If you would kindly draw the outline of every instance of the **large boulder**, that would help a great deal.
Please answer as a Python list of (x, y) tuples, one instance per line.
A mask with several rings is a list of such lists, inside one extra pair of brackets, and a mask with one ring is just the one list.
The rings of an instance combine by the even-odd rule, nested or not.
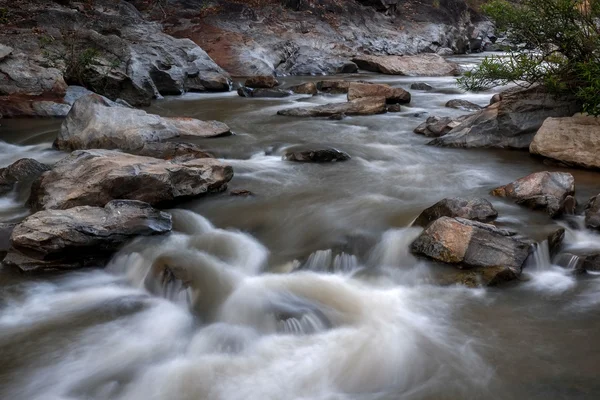
[(600, 195), (596, 195), (589, 200), (585, 207), (585, 212), (584, 210), (585, 218), (585, 226), (589, 229), (600, 231)]
[(301, 147), (299, 148), (290, 148), (285, 151), (282, 158), (286, 161), (306, 162), (323, 163), (327, 162), (344, 161), (349, 160), (351, 157), (345, 152), (332, 148), (324, 148), (308, 149)]
[(434, 116), (428, 117), (426, 121), (421, 124), (414, 129), (414, 133), (422, 134), (428, 137), (439, 137), (445, 135), (467, 118), (469, 117), (467, 115), (454, 118), (446, 116), (444, 117)]
[(565, 203), (570, 203), (575, 191), (574, 178), (570, 173), (560, 172), (550, 172), (547, 171), (534, 173), (503, 186), (493, 189), (491, 195), (513, 199), (516, 203), (532, 209), (541, 209), (546, 211), (550, 216), (554, 217), (558, 216), (564, 212)]
[(383, 97), (366, 97), (343, 103), (336, 103), (304, 108), (304, 107), (281, 110), (276, 114), (287, 116), (310, 117), (321, 117), (339, 115), (343, 114), (348, 115), (370, 115), (386, 113), (386, 99)]
[[(128, 108), (95, 94), (91, 94), (82, 97), (74, 103), (73, 107), (62, 124), (55, 146), (62, 150), (69, 151), (81, 149), (118, 149), (135, 154), (160, 155), (162, 147), (166, 156), (170, 155), (172, 150), (182, 146), (174, 143), (164, 143), (169, 139), (190, 137), (197, 138), (203, 138), (227, 135), (231, 133), (229, 128), (226, 124), (216, 121), (205, 121), (189, 118), (167, 118), (148, 113), (142, 110)], [(154, 153), (150, 153), (150, 149), (154, 149)]]
[(491, 225), (460, 218), (452, 218), (444, 216), (431, 223), (411, 245), (410, 249), (414, 254), (432, 259), (439, 262), (453, 265), (460, 269), (467, 269), (476, 274), (473, 282), (470, 273), (467, 281), (463, 282), (469, 285), (477, 284), (479, 279), (485, 286), (492, 286), (508, 280), (516, 279), (520, 273), (524, 264), (530, 253), (530, 243), (515, 236), (514, 232), (503, 230)]
[(104, 207), (79, 206), (65, 210), (46, 210), (35, 213), (14, 227), (10, 238), (11, 246), (4, 261), (5, 264), (14, 265), (25, 271), (44, 269), (63, 269), (90, 266), (99, 266), (127, 241), (137, 236), (163, 234), (171, 231), (171, 216), (167, 213), (156, 210), (146, 203), (129, 200), (113, 200)]
[(52, 170), (46, 172), (33, 183), (29, 203), (33, 210), (52, 209), (65, 209), (82, 205), (103, 206), (113, 199), (126, 199), (143, 201), (153, 205), (167, 204), (187, 198), (225, 190), (228, 182), (233, 176), (232, 167), (210, 158), (197, 159), (189, 161), (164, 160), (133, 155), (112, 150), (77, 150), (58, 162)]
[(280, 84), (276, 78), (271, 75), (266, 76), (256, 76), (248, 78), (243, 85), (250, 88), (274, 88)]
[(7, 167), (0, 169), (0, 196), (10, 192), (19, 184), (29, 184), (39, 177), (44, 172), (50, 169), (47, 165), (40, 163), (33, 159), (25, 158), (17, 161)]
[(491, 203), (485, 199), (479, 198), (475, 199), (457, 198), (446, 198), (426, 209), (418, 216), (413, 225), (424, 227), (428, 226), (432, 222), (444, 216), (449, 217), (457, 217), (486, 223), (494, 220), (499, 215), (493, 207)]
[(385, 97), (387, 104), (403, 104), (410, 103), (411, 99), (410, 93), (401, 88), (394, 88), (384, 84), (370, 84), (351, 82), (348, 87), (348, 93), (347, 97), (349, 101), (361, 98), (370, 97)]
[(569, 98), (558, 98), (549, 94), (542, 88), (537, 86), (523, 90), (513, 90), (503, 93), (501, 100), (475, 113), (465, 120), (446, 135), (433, 140), (428, 144), (445, 147), (462, 147), (466, 148), (479, 147), (494, 147), (524, 149), (528, 148), (535, 134), (546, 118), (568, 116), (573, 115), (579, 108), (576, 102)]
[(530, 153), (542, 156), (559, 161), (566, 165), (597, 169), (600, 168), (600, 119), (596, 117), (578, 115), (573, 117), (557, 118), (547, 118), (537, 132), (534, 137), (529, 147)]
[(352, 61), (357, 64), (359, 68), (364, 70), (386, 74), (394, 75), (417, 76), (455, 76), (460, 74), (460, 68), (457, 63), (450, 62), (436, 54), (420, 54), (413, 56), (386, 56), (364, 55), (353, 58)]

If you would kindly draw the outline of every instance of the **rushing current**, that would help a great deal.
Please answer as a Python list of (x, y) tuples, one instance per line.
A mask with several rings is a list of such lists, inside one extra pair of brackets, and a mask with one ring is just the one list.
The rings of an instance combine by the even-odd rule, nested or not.
[[(412, 91), (413, 103), (402, 112), (337, 120), (277, 117), (278, 109), (344, 100), (344, 95), (298, 96), (282, 99), (246, 99), (234, 94), (192, 94), (156, 101), (149, 110), (162, 115), (222, 120), (236, 135), (197, 142), (234, 167), (235, 175), (229, 188), (252, 190), (254, 197), (235, 197), (225, 194), (189, 201), (172, 210), (174, 232), (168, 236), (136, 239), (118, 252), (106, 267), (58, 274), (23, 275), (6, 268), (0, 269), (0, 399), (23, 400), (305, 400), (462, 399), (599, 399), (598, 367), (600, 359), (600, 275), (579, 276), (551, 262), (545, 237), (560, 225), (566, 227), (566, 248), (600, 248), (600, 237), (577, 226), (582, 221), (551, 221), (547, 216), (487, 195), (490, 189), (536, 171), (557, 169), (518, 151), (441, 149), (424, 145), (428, 140), (411, 132), (428, 115), (461, 115), (461, 111), (444, 108), (445, 102), (456, 97), (486, 105), (494, 92), (474, 94), (457, 91), (453, 78), (413, 78), (363, 74), (361, 78), (407, 88), (415, 81), (426, 82), (437, 88), (430, 92)], [(499, 212), (498, 224), (521, 232), (540, 242), (520, 282), (499, 288), (476, 289), (437, 285), (436, 278), (445, 268), (414, 258), (407, 248), (421, 230), (408, 227), (420, 211), (446, 196), (487, 197)], [(0, 129), (0, 167), (27, 156), (49, 164), (64, 156), (50, 147), (60, 125), (60, 120), (3, 120)], [(296, 146), (333, 146), (349, 153), (353, 159), (344, 163), (312, 164), (281, 161), (284, 149)], [(28, 193), (14, 192), (0, 199), (0, 222), (17, 221), (29, 214), (24, 205)], [(600, 192), (598, 173), (568, 169), (575, 177), (579, 202)], [(316, 78), (283, 78), (287, 84)], [(472, 57), (456, 59), (464, 65), (478, 61)]]

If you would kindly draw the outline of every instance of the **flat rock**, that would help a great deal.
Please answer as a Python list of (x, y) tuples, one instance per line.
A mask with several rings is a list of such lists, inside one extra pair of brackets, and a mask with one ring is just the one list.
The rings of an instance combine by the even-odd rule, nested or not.
[(539, 209), (546, 210), (550, 216), (555, 217), (563, 213), (565, 201), (569, 196), (573, 196), (575, 191), (574, 178), (570, 173), (560, 172), (550, 172), (546, 171), (534, 173), (519, 179), (509, 184), (493, 189), (491, 194), (495, 196), (509, 198), (513, 199), (516, 203), (532, 209)]
[(474, 199), (458, 198), (447, 198), (438, 202), (432, 206), (426, 209), (418, 216), (413, 225), (425, 227), (434, 221), (441, 217), (457, 217), (482, 222), (489, 222), (495, 219), (499, 215), (493, 207), (491, 203), (485, 199), (481, 198)]
[(233, 168), (209, 157), (187, 161), (167, 160), (138, 156), (111, 150), (77, 150), (58, 162), (52, 170), (46, 172), (35, 181), (32, 187), (29, 203), (33, 210), (52, 209), (64, 209), (84, 205), (101, 207), (115, 199), (126, 199), (143, 201), (153, 205), (166, 204), (192, 197), (225, 190), (228, 182), (233, 176)]
[(484, 108), (474, 103), (470, 102), (466, 100), (458, 99), (452, 99), (454, 100), (449, 100), (445, 105), (445, 107), (457, 109), (465, 111), (478, 111)]
[(348, 115), (368, 115), (381, 114), (386, 112), (386, 99), (383, 97), (367, 97), (343, 103), (335, 103), (312, 107), (303, 108), (305, 107), (287, 109), (278, 111), (277, 115), (305, 117), (324, 117), (343, 114)]
[(540, 155), (560, 162), (567, 165), (580, 167), (597, 169), (600, 168), (600, 119), (595, 117), (578, 115), (573, 117), (557, 118), (547, 118), (543, 123), (535, 135), (529, 149), (532, 154)]
[[(79, 98), (74, 104), (62, 125), (55, 146), (60, 149), (67, 151), (82, 149), (118, 149), (134, 154), (149, 154), (143, 150), (150, 143), (162, 143), (170, 139), (179, 138), (206, 138), (227, 135), (232, 133), (226, 124), (216, 121), (203, 121), (191, 118), (167, 118), (147, 113), (142, 110), (125, 107), (96, 94), (91, 94)], [(176, 145), (164, 145), (167, 154)], [(160, 156), (158, 149), (162, 146), (154, 146), (155, 155)]]
[(318, 93), (318, 91), (316, 83), (312, 82), (306, 82), (308, 83), (304, 83), (297, 85), (296, 85), (289, 87), (289, 90), (296, 94), (307, 94), (314, 95)]
[(129, 200), (113, 200), (104, 207), (79, 206), (65, 210), (46, 210), (35, 213), (14, 227), (10, 238), (11, 246), (4, 261), (7, 265), (15, 265), (25, 271), (44, 269), (59, 269), (101, 265), (106, 260), (127, 241), (137, 236), (163, 234), (171, 231), (171, 216), (167, 213), (156, 210), (146, 203)]
[(388, 85), (382, 84), (368, 84), (351, 82), (348, 87), (348, 93), (347, 97), (349, 101), (361, 98), (370, 97), (385, 97), (387, 104), (403, 104), (410, 103), (411, 99), (410, 93), (401, 88), (394, 88)]
[(327, 162), (344, 161), (349, 160), (351, 157), (345, 152), (333, 148), (311, 149), (296, 149), (292, 148), (286, 150), (283, 155), (283, 160), (287, 161), (306, 162), (323, 163)]
[(0, 195), (6, 194), (12, 191), (17, 184), (29, 184), (39, 177), (44, 172), (50, 169), (47, 165), (40, 163), (33, 159), (25, 158), (17, 161), (5, 168), (0, 168)]
[(256, 76), (248, 78), (243, 85), (250, 88), (273, 88), (280, 85), (278, 80), (273, 76)]
[(557, 98), (547, 93), (540, 87), (534, 87), (523, 90), (511, 90), (503, 93), (499, 101), (473, 114), (441, 138), (435, 139), (428, 144), (443, 147), (459, 147), (466, 148), (489, 147), (524, 149), (528, 149), (535, 134), (547, 117), (556, 117), (571, 116), (579, 110), (577, 103), (570, 98)]
[(273, 88), (260, 88), (254, 89), (247, 87), (241, 87), (236, 91), (240, 97), (268, 98), (277, 98), (288, 97), (292, 95), (292, 91), (283, 89)]
[(364, 55), (353, 58), (352, 61), (357, 64), (359, 68), (364, 70), (386, 74), (394, 75), (417, 76), (455, 76), (460, 74), (460, 68), (457, 63), (450, 62), (436, 54), (420, 54), (413, 56), (384, 56)]

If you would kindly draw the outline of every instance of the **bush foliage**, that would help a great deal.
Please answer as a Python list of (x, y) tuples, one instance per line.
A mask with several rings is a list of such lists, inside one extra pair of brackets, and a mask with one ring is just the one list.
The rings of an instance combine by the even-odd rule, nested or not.
[(555, 94), (573, 94), (581, 104), (585, 112), (595, 115), (600, 115), (600, 0), (522, 0), (516, 3), (503, 0), (493, 0), (481, 7), (496, 25), (497, 30), (506, 33), (507, 39), (514, 47), (505, 55), (486, 57), (478, 68), (468, 72), (458, 80), (459, 85), (468, 90), (483, 90), (499, 85), (514, 83), (526, 86), (537, 84), (542, 84)]

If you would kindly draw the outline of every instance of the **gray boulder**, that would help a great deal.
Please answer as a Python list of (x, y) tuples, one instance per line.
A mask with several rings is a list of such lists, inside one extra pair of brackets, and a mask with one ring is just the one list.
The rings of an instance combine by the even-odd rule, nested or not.
[(35, 213), (14, 227), (10, 238), (11, 246), (4, 261), (5, 264), (14, 265), (25, 271), (51, 269), (66, 269), (90, 266), (100, 266), (127, 241), (137, 236), (163, 234), (171, 231), (171, 216), (167, 213), (156, 210), (146, 203), (129, 200), (114, 200), (102, 207), (79, 206), (65, 210), (48, 210)]
[(25, 158), (19, 160), (5, 168), (0, 168), (0, 196), (10, 192), (18, 185), (30, 184), (44, 172), (50, 169), (47, 165), (40, 163), (33, 159)]
[(438, 202), (432, 206), (426, 209), (418, 216), (413, 225), (424, 227), (428, 226), (432, 222), (442, 217), (457, 217), (482, 222), (489, 222), (495, 219), (499, 215), (493, 207), (491, 203), (485, 199), (480, 198), (476, 199), (456, 198), (447, 198)]
[(419, 82), (411, 84), (410, 89), (417, 90), (428, 91), (433, 90), (433, 87), (430, 85), (426, 83), (422, 82)]
[(348, 154), (342, 151), (332, 148), (307, 149), (301, 148), (292, 148), (286, 150), (283, 155), (283, 160), (287, 161), (308, 162), (320, 163), (340, 161), (345, 161), (351, 158)]
[(113, 199), (126, 199), (143, 201), (153, 205), (167, 204), (188, 198), (225, 190), (228, 182), (233, 176), (232, 167), (210, 158), (197, 159), (188, 161), (165, 160), (133, 155), (112, 150), (77, 150), (58, 162), (52, 170), (48, 171), (35, 181), (32, 187), (29, 203), (33, 210), (52, 209), (64, 209), (85, 205), (102, 207)]
[(509, 184), (493, 189), (491, 195), (513, 199), (516, 203), (532, 209), (541, 209), (546, 211), (552, 218), (560, 215), (564, 212), (565, 202), (570, 199), (569, 196), (573, 196), (575, 191), (574, 180), (573, 176), (569, 173), (561, 172), (550, 172), (547, 171), (534, 173), (519, 179)]
[(383, 97), (366, 97), (343, 103), (336, 103), (304, 108), (304, 107), (287, 109), (278, 111), (277, 115), (305, 117), (325, 117), (344, 114), (347, 115), (368, 115), (381, 114), (386, 112), (386, 99)]

